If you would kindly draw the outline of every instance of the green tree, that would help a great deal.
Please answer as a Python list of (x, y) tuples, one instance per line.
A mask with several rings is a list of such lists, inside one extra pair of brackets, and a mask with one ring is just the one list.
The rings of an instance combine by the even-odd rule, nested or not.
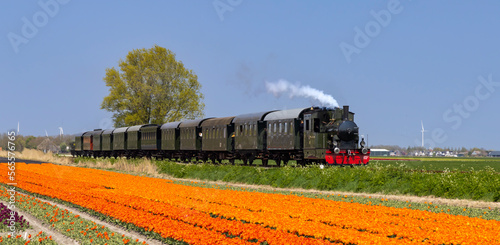
[(107, 68), (104, 80), (109, 88), (110, 94), (103, 99), (101, 108), (114, 113), (113, 118), (116, 127), (153, 123), (158, 124), (186, 119), (195, 119), (203, 116), (204, 103), (202, 101), (204, 95), (200, 92), (201, 86), (192, 70), (185, 68), (182, 62), (175, 59), (175, 55), (172, 51), (156, 45), (150, 49), (137, 49), (129, 52), (125, 60), (119, 60), (120, 72), (115, 68)]
[(67, 151), (66, 147), (67, 148), (66, 142), (65, 144), (64, 142), (60, 144), (60, 149), (62, 153), (68, 152)]
[(33, 136), (28, 136), (26, 139), (26, 148), (31, 149), (36, 149), (37, 145), (33, 142), (36, 142), (33, 140), (37, 139)]

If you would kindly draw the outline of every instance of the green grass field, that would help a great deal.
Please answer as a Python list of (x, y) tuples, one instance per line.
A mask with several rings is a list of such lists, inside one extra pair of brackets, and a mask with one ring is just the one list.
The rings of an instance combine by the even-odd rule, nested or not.
[[(493, 168), (495, 171), (500, 172), (500, 158), (460, 158), (440, 157), (442, 158), (426, 157), (417, 158), (411, 157), (407, 158), (399, 157), (392, 157), (394, 159), (399, 159), (397, 160), (385, 160), (381, 161), (376, 158), (370, 161), (370, 165), (371, 164), (378, 162), (382, 164), (397, 164), (404, 163), (408, 168), (413, 169), (417, 169), (434, 170), (441, 171), (446, 169), (460, 171), (470, 171), (471, 169), (478, 170), (483, 170), (489, 167)], [(383, 157), (385, 159), (391, 159), (391, 157)]]

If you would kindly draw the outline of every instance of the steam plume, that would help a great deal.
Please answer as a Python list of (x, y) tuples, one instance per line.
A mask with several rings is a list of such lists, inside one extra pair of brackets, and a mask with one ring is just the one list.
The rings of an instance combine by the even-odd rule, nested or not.
[(335, 107), (339, 107), (338, 102), (330, 95), (326, 94), (322, 91), (318, 90), (307, 85), (303, 86), (299, 84), (292, 84), (284, 79), (280, 79), (279, 81), (272, 83), (266, 81), (265, 84), (268, 93), (272, 93), (275, 97), (279, 97), (283, 94), (288, 94), (290, 98), (296, 97), (300, 97), (309, 98), (317, 101), (323, 106)]

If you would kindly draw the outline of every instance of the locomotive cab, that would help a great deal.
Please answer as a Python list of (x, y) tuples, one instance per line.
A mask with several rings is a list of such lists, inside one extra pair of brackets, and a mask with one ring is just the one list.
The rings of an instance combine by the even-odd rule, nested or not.
[(303, 141), (304, 159), (315, 161), (325, 159), (325, 154), (328, 149), (328, 130), (327, 126), (330, 120), (333, 111), (331, 109), (311, 108), (311, 110), (304, 112), (303, 119), (302, 123), (301, 123), (303, 135)]

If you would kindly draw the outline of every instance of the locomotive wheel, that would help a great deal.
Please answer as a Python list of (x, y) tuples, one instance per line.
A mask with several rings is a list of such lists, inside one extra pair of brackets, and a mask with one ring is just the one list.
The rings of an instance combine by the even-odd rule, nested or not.
[(262, 161), (263, 166), (268, 166), (268, 159), (267, 158), (263, 158)]
[(288, 164), (288, 160), (284, 159), (283, 161), (283, 165), (286, 166)]
[(306, 160), (304, 159), (299, 159), (301, 160), (297, 160), (297, 164), (299, 164), (301, 166), (305, 166), (306, 164)]
[(279, 168), (281, 165), (281, 158), (279, 157), (278, 156), (275, 160), (276, 163)]
[(249, 157), (249, 165), (253, 165), (254, 159), (255, 161), (255, 156), (251, 155)]
[(229, 159), (229, 163), (232, 165), (235, 165), (235, 159)]

